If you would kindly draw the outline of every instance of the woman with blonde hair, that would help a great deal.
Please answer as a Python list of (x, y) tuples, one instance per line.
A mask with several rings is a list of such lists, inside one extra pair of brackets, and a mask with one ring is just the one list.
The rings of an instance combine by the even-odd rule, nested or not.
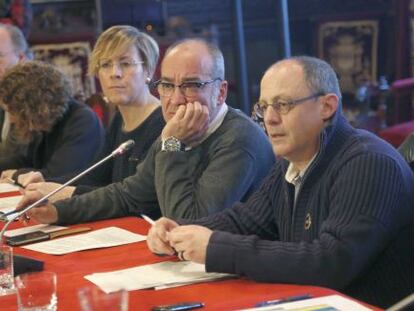
[(40, 172), (46, 179), (76, 172), (88, 166), (102, 148), (104, 141), (104, 131), (100, 122), (95, 114), (89, 107), (74, 100), (72, 96), (71, 86), (65, 75), (52, 65), (35, 61), (28, 61), (17, 65), (7, 72), (0, 83), (0, 106), (10, 114), (10, 120), (14, 125), (20, 141), (28, 143), (27, 150), (20, 155), (14, 154), (7, 154), (0, 158), (1, 179), (9, 178), (16, 180), (22, 174), (34, 170)]
[[(111, 183), (119, 181), (135, 173), (136, 167), (145, 157), (151, 145), (160, 134), (165, 124), (163, 117), (159, 100), (151, 94), (149, 86), (158, 62), (159, 52), (157, 43), (148, 35), (131, 26), (122, 25), (109, 28), (100, 35), (94, 47), (89, 65), (89, 73), (97, 77), (101, 85), (104, 96), (110, 105), (114, 105), (118, 110), (109, 127), (106, 144), (101, 156), (107, 155), (121, 143), (132, 138), (135, 142), (135, 146), (125, 154), (109, 161), (83, 178), (73, 187), (67, 187), (52, 199), (56, 200), (70, 197), (74, 194), (80, 194)], [(38, 191), (39, 195), (47, 193), (59, 186), (55, 183), (37, 183), (43, 179), (39, 174), (30, 174), (22, 184), (31, 184), (27, 187), (28, 191)]]

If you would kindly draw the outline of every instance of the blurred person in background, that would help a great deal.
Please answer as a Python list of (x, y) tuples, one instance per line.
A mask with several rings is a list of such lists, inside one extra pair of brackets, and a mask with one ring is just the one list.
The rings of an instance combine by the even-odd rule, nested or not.
[(16, 65), (6, 73), (0, 83), (0, 106), (9, 113), (11, 122), (15, 124), (16, 134), (19, 140), (28, 144), (26, 152), (19, 154), (7, 154), (0, 158), (1, 179), (12, 179), (19, 182), (19, 175), (35, 170), (40, 172), (48, 178), (72, 173), (87, 167), (100, 151), (104, 142), (104, 130), (97, 116), (89, 107), (74, 100), (72, 96), (71, 86), (65, 75), (56, 68), (48, 64), (35, 61), (27, 61)]
[[(19, 63), (32, 58), (32, 55), (25, 38), (22, 32), (16, 26), (3, 24), (0, 23), (0, 81), (7, 70)], [(26, 146), (23, 142), (19, 142), (15, 134), (14, 125), (10, 123), (9, 114), (0, 107), (0, 158), (6, 155), (24, 152)]]

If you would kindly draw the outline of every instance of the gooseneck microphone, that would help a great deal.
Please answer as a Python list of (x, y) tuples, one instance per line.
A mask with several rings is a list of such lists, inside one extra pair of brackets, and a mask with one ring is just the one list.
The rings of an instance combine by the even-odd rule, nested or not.
[(60, 191), (67, 186), (71, 185), (71, 184), (108, 160), (112, 158), (123, 154), (134, 146), (135, 142), (131, 139), (123, 143), (118, 147), (110, 154), (101, 160), (80, 173), (71, 179), (54, 190), (28, 206), (20, 210), (15, 210), (8, 213), (1, 215), (0, 220), (7, 221), (0, 233), (0, 246), (3, 241), (3, 237), (5, 232), (10, 224), (10, 223), (27, 212), (31, 209), (42, 204), (46, 203), (48, 198)]

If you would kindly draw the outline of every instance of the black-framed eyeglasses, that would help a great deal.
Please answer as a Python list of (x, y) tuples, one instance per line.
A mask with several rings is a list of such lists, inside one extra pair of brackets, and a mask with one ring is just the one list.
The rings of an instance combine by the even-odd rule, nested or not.
[(257, 102), (254, 106), (254, 113), (260, 118), (264, 118), (264, 114), (268, 107), (271, 106), (274, 110), (280, 114), (284, 115), (288, 113), (295, 105), (302, 103), (308, 100), (323, 96), (326, 94), (324, 92), (318, 92), (300, 99), (290, 100), (276, 99), (270, 104), (269, 104), (262, 102)]
[(218, 81), (222, 81), (221, 77), (205, 81), (187, 81), (182, 83), (178, 85), (168, 82), (160, 80), (154, 82), (154, 86), (156, 86), (160, 96), (165, 97), (171, 97), (173, 94), (176, 87), (178, 87), (182, 93), (186, 97), (190, 97), (198, 95), (201, 89), (202, 89), (207, 85), (214, 82)]

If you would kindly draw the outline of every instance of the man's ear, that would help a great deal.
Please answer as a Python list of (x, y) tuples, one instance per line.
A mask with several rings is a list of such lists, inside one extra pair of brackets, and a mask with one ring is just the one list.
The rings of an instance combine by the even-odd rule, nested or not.
[(227, 97), (228, 83), (225, 79), (224, 81), (221, 81), (220, 90), (219, 89), (218, 104), (221, 105), (225, 102), (225, 101)]
[(339, 99), (337, 95), (332, 93), (330, 93), (323, 96), (322, 101), (321, 116), (324, 121), (328, 120), (331, 118), (338, 108), (339, 103)]

